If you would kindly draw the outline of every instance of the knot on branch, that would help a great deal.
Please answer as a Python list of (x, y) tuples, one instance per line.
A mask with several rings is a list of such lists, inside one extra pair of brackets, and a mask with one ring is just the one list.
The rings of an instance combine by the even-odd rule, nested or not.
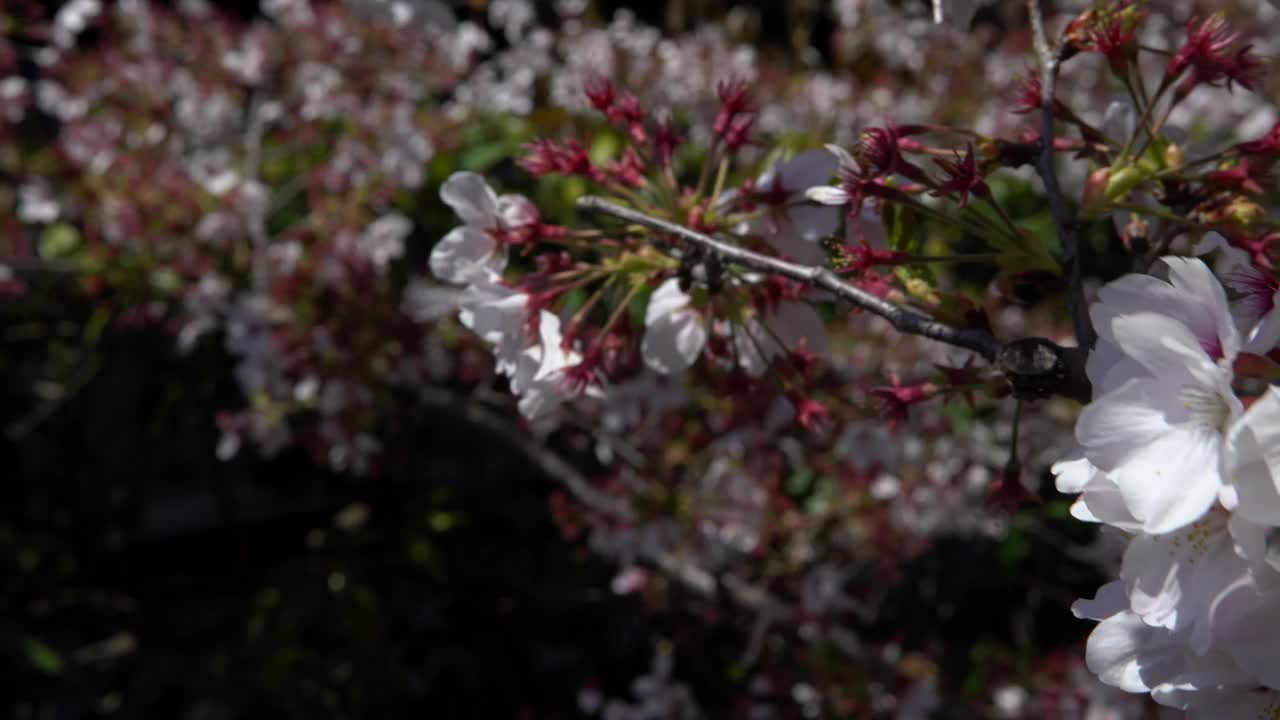
[(1084, 370), (1083, 353), (1076, 348), (1064, 348), (1046, 339), (1032, 337), (1014, 340), (1003, 345), (996, 355), (994, 365), (1007, 377), (1016, 398), (1035, 401), (1058, 393), (1082, 402), (1089, 402), (1091, 387)]

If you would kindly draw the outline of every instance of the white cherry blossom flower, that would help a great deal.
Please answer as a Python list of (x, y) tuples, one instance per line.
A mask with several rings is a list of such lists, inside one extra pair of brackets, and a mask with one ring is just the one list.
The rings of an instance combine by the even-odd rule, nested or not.
[(1247, 252), (1233, 246), (1218, 232), (1209, 232), (1195, 245), (1194, 252), (1199, 255), (1217, 252), (1215, 270), (1228, 288), (1235, 292), (1237, 298), (1231, 302), (1231, 311), (1243, 336), (1245, 352), (1264, 354), (1280, 344), (1280, 314), (1277, 310), (1277, 304), (1280, 300), (1280, 278), (1254, 267)]
[(1069, 509), (1073, 517), (1086, 522), (1104, 523), (1131, 532), (1140, 531), (1140, 525), (1125, 506), (1118, 487), (1113, 479), (1090, 463), (1083, 455), (1082, 449), (1076, 448), (1068, 457), (1053, 464), (1051, 470), (1055, 478), (1056, 487), (1060, 492), (1080, 495)]
[[(1280, 716), (1280, 691), (1266, 688), (1253, 687), (1227, 686), (1219, 683), (1211, 693), (1197, 693), (1195, 698), (1183, 708), (1187, 711), (1187, 720), (1270, 720)], [(1161, 701), (1161, 696), (1156, 696), (1157, 702)]]
[(1222, 588), (1212, 610), (1213, 642), (1255, 683), (1280, 690), (1280, 629), (1274, 621), (1280, 611), (1280, 592), (1275, 571), (1266, 567), (1256, 572), (1238, 577), (1230, 584)]
[[(834, 206), (844, 206), (850, 204), (851, 198), (849, 194), (841, 184), (835, 185), (814, 185), (805, 190), (805, 197), (812, 201), (823, 205)], [(857, 163), (845, 149), (837, 145), (829, 144), (824, 147), (837, 160), (837, 170), (844, 172), (857, 170)]]
[(1236, 491), (1239, 501), (1236, 513), (1254, 522), (1271, 527), (1280, 527), (1280, 390), (1272, 386), (1262, 397), (1256, 400), (1233, 427), (1226, 440), (1227, 450), (1224, 461), (1224, 472)]
[(645, 318), (646, 329), (641, 348), (642, 356), (649, 367), (662, 374), (673, 374), (680, 373), (692, 366), (701, 352), (707, 340), (707, 329), (699, 311), (693, 307), (691, 297), (681, 290), (677, 278), (670, 278), (657, 288), (651, 295)]
[(1224, 434), (1243, 409), (1233, 392), (1231, 364), (1240, 348), (1240, 339), (1228, 309), (1225, 292), (1202, 261), (1166, 257), (1170, 282), (1143, 275), (1128, 275), (1102, 288), (1091, 312), (1099, 337), (1099, 347), (1089, 369), (1096, 384), (1094, 401), (1080, 414), (1075, 433), (1087, 460), (1115, 481), (1126, 507), (1147, 533), (1169, 532), (1194, 522), (1209, 509), (1224, 489), (1220, 468)]
[(810, 150), (799, 154), (789, 160), (776, 163), (757, 179), (754, 193), (768, 208), (767, 212), (744, 222), (736, 230), (741, 234), (754, 234), (762, 237), (781, 254), (801, 263), (822, 265), (826, 255), (818, 243), (821, 239), (835, 232), (839, 223), (839, 212), (830, 206), (806, 204), (806, 192), (809, 188), (829, 181), (837, 169), (837, 159), (827, 150)]
[[(536, 430), (549, 431), (559, 424), (559, 409), (566, 402), (576, 397), (579, 391), (569, 381), (566, 372), (584, 360), (578, 351), (564, 348), (560, 318), (545, 309), (539, 316), (538, 339), (521, 353), (510, 376), (512, 393), (520, 398), (517, 405), (521, 414), (534, 424)], [(595, 398), (605, 397), (602, 388), (593, 383), (581, 390), (582, 394)]]
[[(1086, 665), (1102, 682), (1132, 693), (1150, 692), (1157, 687), (1174, 679), (1186, 669), (1186, 650), (1180, 638), (1167, 629), (1149, 626), (1136, 614), (1126, 609), (1121, 609), (1110, 615), (1099, 618), (1091, 616), (1093, 611), (1082, 609), (1083, 600), (1072, 606), (1078, 617), (1102, 620), (1090, 635), (1086, 647)], [(1104, 594), (1115, 595), (1123, 591), (1113, 583), (1105, 586), (1099, 591), (1099, 606)]]
[(734, 322), (721, 320), (711, 323), (693, 303), (692, 298), (680, 289), (677, 278), (670, 278), (652, 294), (646, 313), (646, 329), (641, 349), (647, 366), (662, 374), (675, 374), (690, 368), (703, 350), (710, 332), (729, 339), (738, 365), (749, 375), (757, 377), (764, 373), (773, 358), (799, 348), (802, 343), (811, 351), (820, 355), (826, 351), (826, 336), (821, 318), (809, 304), (784, 299), (763, 316), (748, 315)]
[(410, 221), (400, 213), (391, 212), (377, 219), (366, 228), (358, 243), (358, 248), (379, 272), (385, 272), (390, 262), (403, 256), (404, 252), (404, 241), (412, 229)]
[[(1165, 535), (1139, 534), (1132, 539), (1125, 553), (1120, 575), (1129, 599), (1130, 609), (1148, 625), (1166, 628), (1179, 634), (1187, 632), (1185, 644), (1200, 656), (1208, 652), (1215, 635), (1214, 624), (1215, 608), (1225, 589), (1256, 572), (1267, 570), (1262, 555), (1254, 549), (1266, 543), (1258, 527), (1239, 516), (1229, 516), (1224, 512), (1211, 512), (1192, 525)], [(1254, 560), (1254, 567), (1250, 568), (1249, 559)]]
[(514, 374), (527, 342), (525, 328), (528, 315), (526, 309), (529, 299), (529, 295), (514, 290), (501, 284), (495, 274), (483, 277), (466, 289), (458, 303), (459, 311), (459, 322), (493, 346), (497, 372), (508, 375)]
[(451, 176), (442, 184), (440, 198), (452, 208), (464, 224), (455, 228), (436, 244), (430, 256), (430, 268), (438, 279), (457, 284), (467, 284), (489, 273), (500, 273), (505, 268), (507, 259), (505, 246), (501, 242), (502, 232), (538, 221), (537, 209), (525, 198), (517, 195), (498, 196), (479, 174), (459, 171)]

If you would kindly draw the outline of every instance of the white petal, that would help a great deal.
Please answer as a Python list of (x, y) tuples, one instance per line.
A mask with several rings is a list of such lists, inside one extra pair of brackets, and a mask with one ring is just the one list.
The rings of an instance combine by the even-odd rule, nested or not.
[[(1257, 689), (1246, 683), (1230, 687), (1216, 687), (1214, 692), (1201, 691), (1194, 694), (1199, 704), (1187, 708), (1187, 720), (1273, 720), (1280, 711), (1280, 693), (1274, 690)], [(1152, 694), (1157, 701), (1161, 701), (1161, 695)]]
[(1272, 296), (1272, 310), (1265, 313), (1248, 330), (1247, 341), (1244, 349), (1248, 352), (1259, 354), (1265, 354), (1280, 344), (1280, 314), (1277, 310), (1280, 306), (1280, 288)]
[(576, 353), (567, 351), (562, 347), (563, 337), (561, 333), (561, 323), (559, 317), (546, 310), (542, 310), (539, 321), (539, 338), (542, 350), (539, 367), (533, 378), (535, 382), (546, 380), (556, 376), (567, 367), (575, 364), (581, 360)]
[(471, 172), (455, 172), (443, 183), (440, 190), (441, 200), (448, 204), (465, 224), (483, 229), (494, 229), (498, 223), (498, 210), (496, 194), (479, 174)]
[(834, 233), (839, 224), (839, 210), (828, 206), (817, 207), (800, 205), (788, 209), (787, 213), (791, 226), (792, 234), (817, 248), (818, 241)]
[(1209, 231), (1201, 239), (1193, 248), (1193, 254), (1199, 256), (1219, 251), (1219, 255), (1215, 261), (1214, 270), (1219, 277), (1223, 278), (1227, 286), (1232, 287), (1231, 277), (1234, 273), (1252, 267), (1248, 252), (1234, 246), (1229, 243), (1226, 238), (1216, 231)]
[(500, 226), (504, 228), (514, 228), (538, 222), (540, 215), (535, 205), (524, 196), (511, 194), (498, 197), (496, 203), (496, 214)]
[(851, 169), (856, 168), (857, 164), (849, 152), (839, 145), (831, 144), (827, 144), (823, 147), (837, 159), (838, 168)]
[(1144, 312), (1115, 318), (1110, 324), (1114, 340), (1121, 350), (1157, 377), (1170, 383), (1179, 384), (1189, 375), (1201, 374), (1216, 367), (1199, 339), (1183, 322), (1163, 314)]
[(1090, 635), (1086, 649), (1086, 666), (1104, 682), (1130, 693), (1149, 692), (1152, 688), (1177, 676), (1185, 667), (1182, 647), (1167, 630), (1149, 627), (1134, 613), (1125, 611), (1103, 620)]
[(1051, 471), (1054, 476), (1056, 489), (1063, 493), (1073, 494), (1082, 492), (1085, 487), (1098, 471), (1085, 457), (1083, 449), (1077, 446), (1069, 453), (1067, 457), (1051, 465)]
[[(1221, 709), (1234, 698), (1245, 696), (1248, 690), (1256, 686), (1256, 682), (1250, 678), (1224, 653), (1212, 652), (1200, 657), (1187, 657), (1188, 666), (1175, 677), (1153, 689), (1152, 696), (1159, 704), (1190, 711), (1189, 717), (1211, 717), (1215, 720), (1239, 717), (1234, 715), (1201, 715), (1196, 711), (1204, 711), (1212, 708)], [(1247, 720), (1255, 720), (1266, 715), (1249, 715)]]
[(785, 162), (775, 166), (777, 170), (776, 177), (780, 178), (784, 189), (790, 192), (799, 191), (828, 182), (836, 172), (839, 160), (828, 150), (817, 149), (802, 152)]
[(506, 264), (505, 251), (499, 250), (495, 241), (488, 233), (469, 226), (458, 226), (451, 231), (433, 247), (429, 260), (432, 273), (441, 280), (457, 284), (469, 284), (490, 273), (500, 273)]
[(843, 188), (832, 186), (816, 186), (805, 189), (805, 197), (815, 202), (826, 205), (841, 206), (848, 204), (850, 199), (848, 194)]
[(706, 342), (706, 329), (700, 314), (690, 306), (690, 297), (679, 290), (677, 279), (669, 279), (652, 294), (646, 313), (646, 329), (641, 348), (642, 355), (647, 365), (661, 374), (673, 374), (683, 372), (695, 362)]
[(760, 377), (767, 369), (770, 361), (779, 351), (777, 344), (769, 337), (768, 333), (755, 318), (749, 318), (733, 327), (733, 341), (739, 365), (750, 377)]
[(1128, 610), (1128, 598), (1122, 581), (1112, 581), (1100, 587), (1092, 599), (1083, 598), (1074, 602), (1071, 607), (1072, 614), (1077, 618), (1101, 621), (1117, 614)]
[(1083, 522), (1096, 523), (1101, 523), (1102, 519), (1096, 516), (1089, 507), (1083, 498), (1078, 498), (1073, 502), (1069, 508), (1069, 514), (1073, 517)]
[(1275, 621), (1280, 609), (1280, 593), (1261, 593), (1247, 574), (1224, 590), (1212, 608), (1213, 618), (1214, 644), (1232, 657), (1239, 666), (1264, 685), (1280, 688), (1280, 628)]
[[(1119, 387), (1129, 380), (1144, 377), (1149, 377), (1150, 373), (1138, 362), (1121, 351), (1118, 345), (1103, 337), (1099, 337), (1086, 362), (1086, 373), (1092, 385), (1093, 397), (1097, 398)], [(1100, 327), (1097, 322), (1094, 327)]]
[(1233, 425), (1225, 442), (1224, 463), (1228, 479), (1235, 487), (1239, 497), (1238, 513), (1249, 520), (1271, 526), (1280, 526), (1280, 389), (1271, 386)]
[(1168, 413), (1178, 409), (1176, 398), (1171, 398), (1167, 387), (1152, 379), (1141, 378), (1129, 381), (1085, 407), (1077, 420), (1075, 431), (1076, 438), (1089, 461), (1104, 471), (1112, 471), (1172, 428)]
[(1136, 125), (1136, 114), (1132, 103), (1123, 101), (1113, 101), (1108, 106), (1104, 115), (1102, 126), (1103, 131), (1112, 139), (1123, 144), (1132, 136)]
[(1206, 264), (1197, 258), (1167, 257), (1162, 260), (1169, 268), (1170, 280), (1174, 287), (1198, 299), (1203, 316), (1198, 319), (1201, 324), (1192, 325), (1191, 330), (1202, 339), (1216, 336), (1226, 358), (1232, 358), (1239, 352), (1240, 344), (1239, 335), (1231, 318), (1229, 306), (1224, 288)]
[(1084, 490), (1078, 501), (1071, 509), (1073, 516), (1089, 522), (1101, 522), (1128, 532), (1138, 532), (1141, 528), (1141, 523), (1136, 520), (1126, 505), (1118, 487), (1110, 477), (1099, 472)]
[[(781, 256), (806, 265), (825, 265), (827, 255), (817, 241), (833, 232), (838, 223), (838, 209), (831, 207), (823, 206), (819, 208), (809, 207), (799, 207), (790, 209), (789, 216), (754, 218), (750, 223), (750, 232), (762, 236)], [(826, 218), (809, 214), (815, 211), (828, 214), (834, 221), (827, 230)]]
[(1127, 506), (1146, 532), (1155, 533), (1169, 532), (1193, 523), (1212, 507), (1217, 497), (1222, 478), (1218, 466), (1222, 442), (1220, 436), (1212, 430), (1188, 426), (1175, 428), (1144, 448), (1115, 471), (1115, 479)]
[(460, 308), (459, 317), (460, 322), (493, 346), (498, 372), (510, 376), (516, 371), (518, 363), (527, 343), (525, 328), (526, 308), (529, 296), (493, 282), (484, 282), (470, 286), (464, 291), (459, 303)]
[(680, 289), (678, 278), (669, 278), (660, 285), (651, 295), (646, 311), (645, 324), (647, 326), (660, 319), (682, 310), (690, 306), (691, 300), (690, 296)]
[(1195, 550), (1179, 536), (1166, 537), (1146, 535), (1139, 535), (1132, 540), (1126, 549), (1122, 562), (1121, 577), (1129, 594), (1131, 608), (1147, 625), (1174, 629), (1178, 619), (1178, 612), (1183, 593), (1183, 586), (1188, 580), (1186, 574)]

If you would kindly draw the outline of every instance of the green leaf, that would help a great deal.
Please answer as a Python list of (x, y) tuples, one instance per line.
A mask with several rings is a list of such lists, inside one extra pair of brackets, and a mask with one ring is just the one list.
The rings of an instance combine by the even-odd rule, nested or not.
[(1055, 499), (1046, 503), (1044, 507), (1044, 517), (1051, 519), (1068, 521), (1072, 519), (1070, 509), (1072, 501), (1061, 499)]
[(805, 511), (812, 515), (824, 512), (839, 494), (839, 486), (833, 478), (823, 476), (816, 479), (813, 485), (813, 491), (804, 503)]
[(23, 651), (32, 667), (48, 675), (58, 675), (63, 672), (65, 664), (58, 652), (42, 641), (33, 637), (26, 637), (23, 642)]
[(598, 165), (603, 165), (613, 160), (621, 150), (622, 146), (621, 138), (613, 131), (595, 133), (589, 151), (591, 162)]
[(110, 312), (103, 307), (99, 307), (93, 313), (86, 324), (84, 330), (84, 338), (91, 343), (95, 343), (100, 339), (110, 320)]
[(923, 249), (924, 235), (922, 224), (916, 212), (910, 208), (897, 204), (886, 203), (881, 215), (889, 241), (891, 249), (911, 253), (918, 253)]
[(501, 139), (494, 141), (472, 146), (462, 152), (458, 159), (459, 169), (477, 172), (485, 171), (504, 159), (518, 155), (521, 142), (517, 140), (507, 139)]
[(57, 223), (48, 226), (44, 229), (38, 241), (38, 250), (41, 257), (45, 259), (60, 259), (72, 257), (81, 245), (81, 239), (79, 231), (73, 226), (65, 223)]
[(1006, 570), (1015, 570), (1020, 566), (1030, 553), (1030, 543), (1025, 533), (1019, 529), (1010, 530), (1008, 537), (997, 549), (997, 556), (999, 564)]
[(1042, 271), (1057, 274), (1061, 274), (1061, 267), (1058, 261), (1051, 253), (1047, 245), (1042, 239), (1042, 235), (1023, 229), (1022, 234), (1024, 241), (1020, 243), (1002, 240), (1001, 242), (992, 244), (998, 252), (997, 263), (1002, 271), (1008, 273), (1018, 273), (1036, 271)]
[(786, 490), (790, 495), (797, 496), (802, 495), (809, 491), (811, 485), (814, 478), (812, 470), (807, 466), (796, 469), (787, 479), (785, 483)]
[(175, 294), (181, 287), (181, 278), (177, 272), (173, 269), (168, 267), (160, 267), (153, 271), (151, 275), (151, 283), (154, 288), (165, 294)]
[[(923, 254), (926, 238), (926, 225), (914, 209), (898, 204), (886, 204), (882, 214), (882, 221), (885, 227), (891, 249), (914, 254)], [(925, 265), (905, 265), (896, 267), (896, 273), (917, 297), (925, 296), (935, 283), (935, 277), (931, 269)]]

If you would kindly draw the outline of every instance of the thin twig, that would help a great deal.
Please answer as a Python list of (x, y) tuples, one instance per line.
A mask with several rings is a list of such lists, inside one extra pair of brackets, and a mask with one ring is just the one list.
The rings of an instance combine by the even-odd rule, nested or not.
[(1055, 88), (1063, 50), (1050, 46), (1045, 30), (1043, 16), (1038, 0), (1026, 0), (1032, 29), (1034, 44), (1040, 65), (1042, 93), (1041, 124), (1039, 156), (1036, 168), (1043, 182), (1052, 213), (1061, 248), (1062, 260), (1067, 276), (1067, 301), (1078, 346), (1086, 350), (1093, 347), (1095, 338), (1083, 292), (1083, 267), (1080, 226), (1068, 209), (1055, 169), (1054, 131)]
[(607, 215), (679, 238), (721, 260), (764, 272), (780, 275), (829, 292), (889, 321), (898, 331), (928, 338), (975, 352), (992, 363), (1008, 380), (1015, 395), (1025, 399), (1036, 399), (1059, 394), (1087, 403), (1091, 390), (1080, 349), (1062, 347), (1044, 338), (1023, 338), (1002, 342), (983, 330), (957, 327), (935, 320), (917, 311), (888, 301), (847, 282), (827, 268), (798, 264), (752, 251), (680, 225), (596, 196), (582, 196), (576, 203), (580, 209)]
[(601, 492), (594, 487), (572, 466), (529, 434), (516, 427), (499, 413), (474, 400), (441, 388), (428, 387), (420, 389), (420, 396), (425, 405), (448, 411), (468, 424), (498, 437), (525, 457), (528, 462), (556, 481), (580, 501), (593, 510), (617, 519), (632, 521), (637, 517), (630, 505), (621, 499)]
[[(585, 506), (614, 520), (633, 523), (640, 518), (634, 509), (626, 500), (599, 491), (574, 467), (529, 434), (511, 423), (500, 413), (471, 398), (442, 388), (429, 387), (420, 389), (421, 398), (425, 405), (446, 411), (470, 425), (495, 436), (522, 455), (528, 463), (559, 485)], [(786, 616), (786, 605), (766, 591), (730, 574), (717, 575), (686, 558), (671, 552), (654, 551), (645, 560), (686, 590), (706, 600), (714, 601), (724, 596), (743, 609), (782, 617)]]
[(799, 264), (762, 254), (725, 242), (670, 221), (660, 219), (596, 196), (582, 196), (576, 203), (580, 209), (601, 213), (672, 235), (714, 253), (724, 260), (757, 270), (783, 276), (830, 292), (836, 296), (887, 320), (900, 332), (926, 337), (973, 351), (989, 361), (993, 360), (1002, 347), (1002, 343), (984, 330), (955, 327), (933, 319), (919, 312), (888, 301), (845, 281), (827, 268)]

